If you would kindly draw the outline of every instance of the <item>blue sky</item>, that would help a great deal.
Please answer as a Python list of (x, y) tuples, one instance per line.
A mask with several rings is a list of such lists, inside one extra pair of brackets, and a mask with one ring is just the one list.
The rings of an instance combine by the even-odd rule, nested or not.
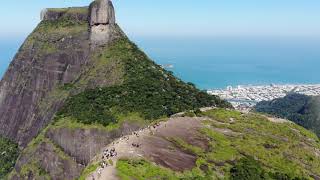
[[(129, 36), (215, 36), (297, 36), (320, 37), (320, 13), (319, 9), (320, 5), (320, 0), (200, 0), (202, 1), (189, 0), (114, 0), (117, 14), (117, 21)], [(19, 37), (23, 38), (32, 31), (39, 21), (39, 15), (42, 8), (49, 7), (84, 6), (89, 4), (91, 0), (11, 0), (1, 2), (0, 13), (1, 28), (0, 29), (0, 39)]]

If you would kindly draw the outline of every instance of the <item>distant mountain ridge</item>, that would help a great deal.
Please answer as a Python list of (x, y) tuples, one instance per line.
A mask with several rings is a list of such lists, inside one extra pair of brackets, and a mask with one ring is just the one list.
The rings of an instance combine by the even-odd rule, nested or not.
[(299, 125), (300, 125), (314, 132), (320, 137), (320, 96), (310, 96), (299, 94), (290, 94), (282, 98), (277, 99), (270, 101), (265, 101), (258, 103), (255, 107), (255, 111), (263, 113), (266, 113), (283, 118), (288, 119)]

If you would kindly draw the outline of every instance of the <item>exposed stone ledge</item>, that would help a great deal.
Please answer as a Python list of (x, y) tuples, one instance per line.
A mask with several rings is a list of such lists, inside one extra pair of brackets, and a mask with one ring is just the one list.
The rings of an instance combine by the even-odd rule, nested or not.
[(66, 18), (71, 20), (80, 21), (88, 21), (88, 7), (73, 7), (69, 8), (49, 8), (42, 10), (41, 15), (40, 14), (41, 21), (47, 20), (48, 21), (52, 21), (57, 20), (61, 18)]
[(115, 18), (115, 13), (113, 5), (111, 1), (109, 0), (96, 0), (90, 4), (89, 10), (90, 18), (89, 22), (90, 26), (102, 25), (106, 25), (111, 24), (109, 25), (114, 25), (116, 21)]
[(105, 45), (107, 44), (116, 38), (115, 30), (117, 32), (116, 23), (115, 12), (113, 4), (110, 0), (96, 0), (91, 3), (89, 7), (83, 7), (61, 8), (54, 8), (44, 9), (41, 13), (41, 21), (54, 21), (63, 18), (73, 21), (87, 21), (90, 27), (89, 32), (90, 30), (90, 40), (93, 47), (101, 45)]
[(115, 11), (112, 2), (109, 0), (96, 0), (90, 4), (89, 9), (89, 14), (90, 36), (90, 40), (93, 47), (101, 45), (105, 45), (109, 43), (114, 40), (117, 36), (115, 32), (117, 31), (116, 28)]

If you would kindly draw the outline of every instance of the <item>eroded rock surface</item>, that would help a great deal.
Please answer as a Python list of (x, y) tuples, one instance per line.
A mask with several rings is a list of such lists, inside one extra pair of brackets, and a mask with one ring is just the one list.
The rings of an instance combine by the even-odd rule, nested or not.
[(115, 13), (113, 5), (111, 1), (109, 0), (95, 0), (90, 6), (89, 10), (90, 17), (89, 22), (90, 26), (101, 25), (101, 24), (106, 25), (111, 24), (109, 25), (114, 25), (115, 23)]
[(40, 15), (41, 21), (53, 21), (62, 18), (70, 19), (74, 21), (87, 21), (88, 19), (88, 8), (86, 7), (76, 7), (72, 8), (49, 8), (42, 10), (42, 11)]
[[(42, 114), (42, 108), (41, 101), (45, 99), (51, 91), (58, 87), (71, 82), (78, 77), (84, 64), (88, 61), (89, 50), (88, 32), (82, 31), (75, 33), (61, 33), (54, 35), (38, 29), (26, 41), (20, 49), (8, 69), (0, 83), (0, 134), (10, 138), (18, 142), (21, 146), (25, 146), (31, 139), (37, 135), (39, 131), (51, 121), (52, 117), (62, 104), (61, 100), (50, 102), (48, 110)], [(41, 23), (38, 28), (43, 25)]]
[[(100, 45), (106, 45), (111, 41), (124, 35), (120, 29), (115, 23), (115, 18), (114, 9), (111, 1), (105, 0), (97, 0), (92, 3), (90, 7), (53, 9), (46, 9), (41, 14), (42, 21), (21, 47), (19, 51), (14, 58), (3, 78), (0, 83), (0, 135), (7, 137), (17, 142), (21, 147), (25, 147), (40, 131), (50, 123), (54, 115), (63, 104), (68, 95), (66, 91), (58, 93), (56, 93), (57, 89), (78, 80), (82, 72), (89, 68), (88, 65), (94, 56), (94, 54)], [(94, 81), (94, 85), (90, 85), (90, 89), (99, 86), (99, 82)], [(105, 73), (102, 77), (109, 76)], [(86, 89), (81, 87), (80, 91)], [(105, 86), (105, 82), (100, 82)]]
[(94, 128), (57, 128), (48, 130), (46, 136), (52, 140), (56, 144), (62, 148), (64, 152), (74, 158), (76, 162), (80, 163), (86, 166), (94, 156), (104, 147), (116, 139), (124, 135), (127, 135), (134, 131), (135, 131), (142, 127), (133, 123), (125, 123), (118, 129), (108, 131), (100, 129)]
[(114, 8), (111, 1), (109, 0), (97, 0), (92, 3), (91, 4), (89, 8), (89, 15), (90, 35), (90, 39), (92, 44), (95, 45), (107, 44), (119, 35), (117, 35), (116, 26), (115, 13)]
[(48, 179), (44, 176), (48, 176), (55, 180), (64, 179), (75, 179), (80, 176), (81, 173), (85, 166), (78, 164), (69, 157), (64, 155), (57, 147), (48, 141), (41, 143), (35, 147), (32, 151), (25, 154), (22, 154), (17, 163), (15, 167), (15, 171), (10, 179)]

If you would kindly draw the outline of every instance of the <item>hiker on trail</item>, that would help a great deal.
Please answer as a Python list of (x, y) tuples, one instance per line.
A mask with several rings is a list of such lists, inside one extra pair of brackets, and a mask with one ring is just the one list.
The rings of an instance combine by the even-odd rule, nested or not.
[(104, 168), (108, 167), (107, 166), (106, 162), (104, 162), (102, 163), (103, 167)]
[(138, 148), (142, 145), (137, 143), (132, 143), (132, 146)]
[[(134, 132), (134, 135), (137, 137), (139, 137), (139, 134), (138, 132)], [(140, 129), (139, 133), (140, 132), (141, 131)]]
[(104, 156), (106, 156), (107, 155), (109, 150), (107, 149), (106, 148), (103, 152)]
[(104, 169), (100, 168), (98, 170), (98, 176), (100, 179), (102, 172), (102, 170)]

